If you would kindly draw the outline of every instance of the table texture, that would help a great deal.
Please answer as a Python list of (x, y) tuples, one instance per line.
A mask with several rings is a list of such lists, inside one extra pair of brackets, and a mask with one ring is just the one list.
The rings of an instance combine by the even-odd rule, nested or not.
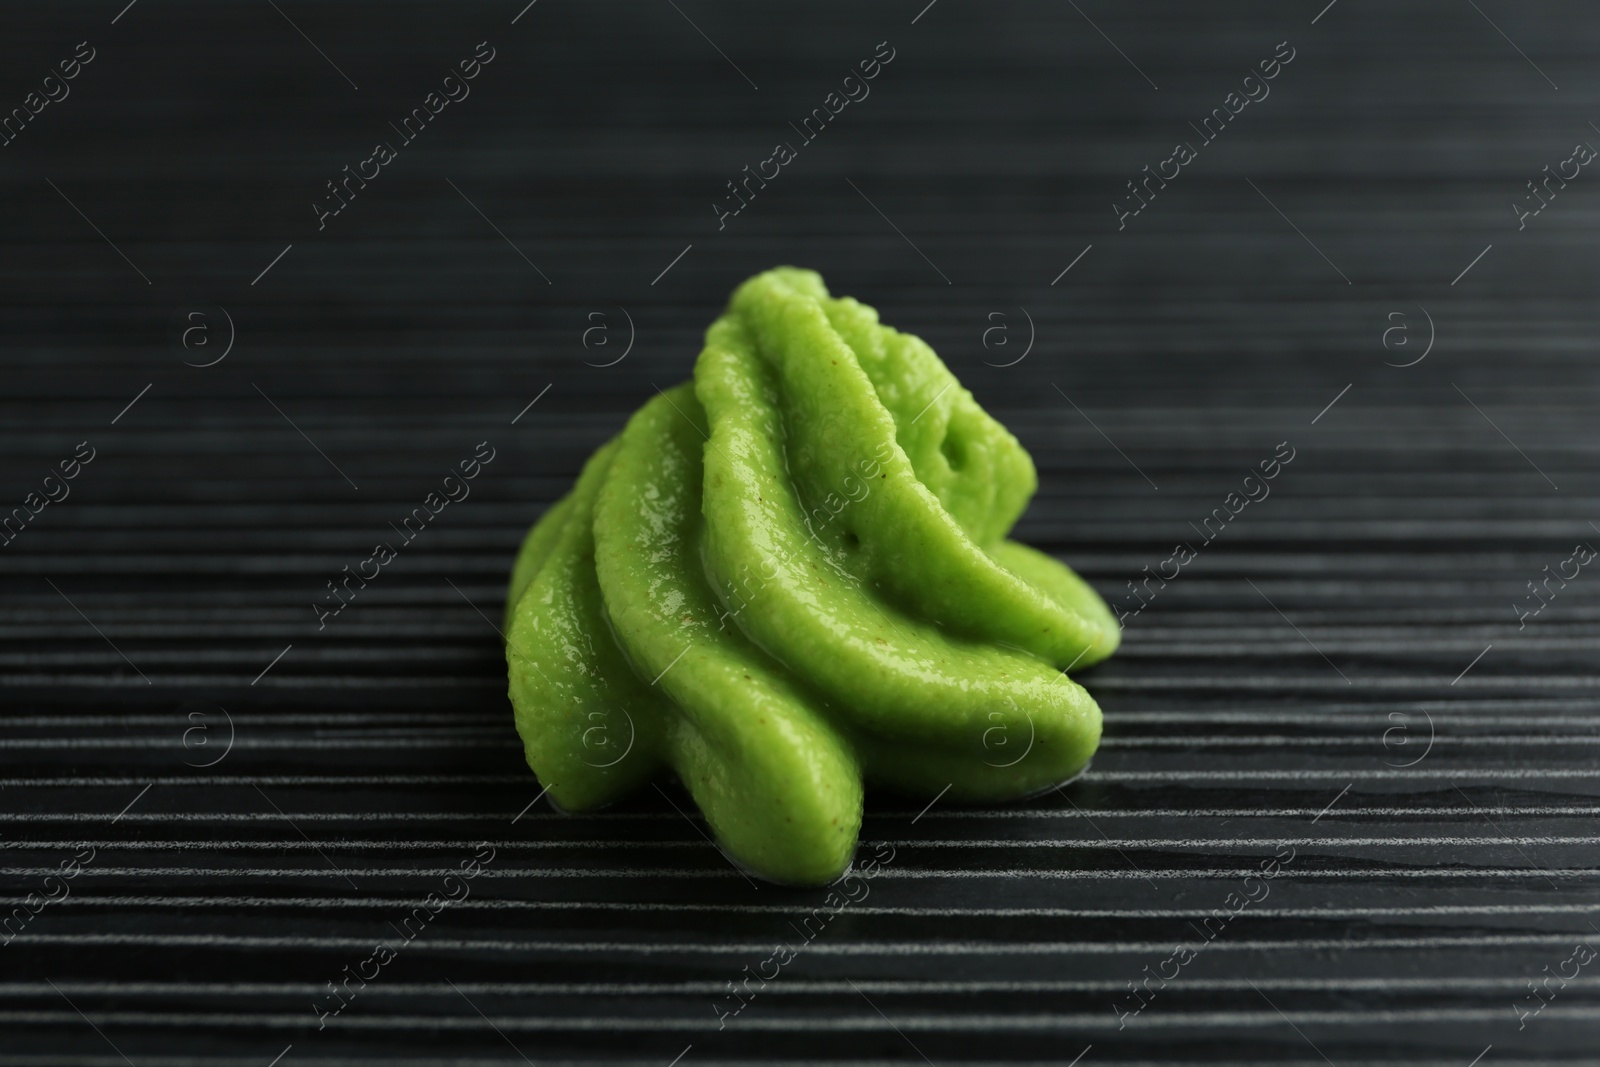
[[(0, 315), (0, 633), (0, 1065), (631, 1064), (1476, 1064), (1593, 1063), (1600, 1026), (1597, 641), (1596, 249), (1600, 18), (1578, 2), (1045, 3), (374, 2), (99, 0), (8, 6), (0, 39)], [(1077, 567), (1125, 617), (1122, 651), (1081, 678), (1105, 709), (1105, 740), (1088, 774), (1028, 803), (961, 808), (938, 797), (869, 794), (860, 855), (885, 859), (851, 899), (751, 882), (712, 847), (687, 795), (670, 783), (601, 814), (566, 816), (545, 804), (513, 730), (497, 624), (518, 539), (634, 408), (690, 373), (704, 329), (742, 278), (779, 263), (807, 266), (925, 340), (1036, 456), (1041, 488), (1016, 534)], [(489, 453), (481, 474), (335, 616), (314, 607), (465, 459)]]

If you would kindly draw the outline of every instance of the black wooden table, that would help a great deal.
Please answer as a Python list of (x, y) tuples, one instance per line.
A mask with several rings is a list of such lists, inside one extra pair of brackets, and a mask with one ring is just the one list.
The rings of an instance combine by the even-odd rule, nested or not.
[[(1597, 1026), (1597, 642), (1595, 285), (1598, 19), (1580, 3), (935, 3), (754, 6), (698, 0), (427, 4), (100, 0), (12, 7), (3, 14), (0, 250), (3, 444), (0, 647), (0, 1064), (188, 1065), (846, 1062), (1497, 1064), (1593, 1061)], [(1083, 678), (1105, 708), (1106, 741), (1090, 772), (1062, 794), (994, 809), (871, 795), (862, 846), (894, 858), (780, 968), (766, 962), (822, 904), (822, 892), (751, 886), (661, 794), (586, 818), (548, 809), (512, 732), (496, 623), (518, 538), (635, 406), (690, 373), (700, 334), (739, 279), (779, 262), (810, 266), (930, 343), (1037, 457), (1042, 486), (1019, 534), (1076, 565), (1127, 617), (1123, 651)], [(475, 483), (322, 629), (312, 604), (480, 447), (494, 455)], [(1266, 496), (1246, 475), (1286, 454)]]

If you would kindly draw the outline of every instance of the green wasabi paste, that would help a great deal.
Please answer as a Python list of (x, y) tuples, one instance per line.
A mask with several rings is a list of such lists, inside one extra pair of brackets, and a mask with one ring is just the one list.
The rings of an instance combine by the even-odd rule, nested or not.
[(1005, 538), (1038, 484), (1031, 459), (1015, 438), (981, 408), (922, 340), (879, 324), (876, 311), (849, 298), (832, 298), (815, 272), (780, 267), (744, 282), (708, 333), (692, 381), (658, 394), (588, 461), (573, 490), (534, 524), (515, 563), (508, 596), (506, 649), (512, 701), (528, 761), (560, 808), (577, 811), (606, 804), (675, 771), (730, 857), (756, 874), (787, 884), (827, 883), (849, 867), (861, 819), (863, 780), (915, 795), (993, 801), (1030, 795), (1079, 773), (1098, 746), (1099, 707), (1064, 671), (1093, 665), (1116, 650), (1121, 632), (1110, 610), (1087, 583), (1051, 557)]

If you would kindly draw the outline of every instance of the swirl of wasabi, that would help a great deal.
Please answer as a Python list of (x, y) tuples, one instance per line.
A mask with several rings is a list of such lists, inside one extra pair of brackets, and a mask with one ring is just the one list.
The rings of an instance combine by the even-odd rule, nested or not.
[(924, 341), (879, 324), (876, 311), (849, 298), (832, 299), (816, 273), (781, 267), (745, 281), (708, 332), (692, 381), (658, 394), (588, 461), (574, 488), (533, 526), (516, 560), (508, 594), (506, 646), (511, 698), (527, 759), (557, 806), (573, 811), (601, 807), (675, 771), (697, 803), (725, 853), (749, 871), (784, 884), (825, 884), (849, 868), (860, 824), (864, 780), (902, 792), (994, 801), (1033, 795), (1081, 772), (1099, 743), (1100, 708), (1065, 672), (1097, 663), (1116, 650), (1121, 630), (1090, 585), (1052, 557), (1005, 538), (1037, 487), (1035, 467), (1018, 441), (975, 402)]

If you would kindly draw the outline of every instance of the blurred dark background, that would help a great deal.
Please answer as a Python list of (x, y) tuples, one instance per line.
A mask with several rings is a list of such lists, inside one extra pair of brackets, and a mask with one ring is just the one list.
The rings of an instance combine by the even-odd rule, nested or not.
[[(0, 37), (0, 114), (19, 107), (0, 152), (0, 515), (25, 510), (0, 537), (0, 917), (0, 1064), (190, 1064), (682, 1062), (1439, 1063), (1589, 1062), (1600, 1027), (1580, 948), (1598, 943), (1595, 658), (1600, 602), (1575, 545), (1596, 542), (1595, 181), (1573, 146), (1600, 145), (1595, 14), (1579, 3), (883, 3), (212, 3), (11, 4)], [(1106, 710), (1106, 742), (1091, 772), (1059, 794), (994, 810), (872, 795), (862, 841), (895, 847), (886, 871), (720, 1030), (717, 1009), (825, 894), (750, 885), (658, 794), (582, 819), (549, 811), (516, 745), (495, 628), (519, 536), (638, 404), (690, 373), (701, 333), (742, 278), (779, 262), (808, 266), (926, 340), (1036, 455), (1042, 488), (1018, 535), (1061, 555), (1127, 612), (1140, 604), (1125, 584), (1163, 561), (1283, 441), (1294, 461), (1127, 624), (1123, 652), (1083, 678)], [(495, 452), (482, 477), (321, 631), (311, 606), (483, 441)], [(483, 842), (496, 850), (488, 869), (335, 1016), (329, 990)], [(474, 53), (493, 58), (410, 144), (393, 128)], [(894, 57), (810, 144), (793, 129), (866, 59)], [(398, 153), (322, 230), (313, 207), (382, 140)], [(781, 141), (798, 155), (720, 230), (715, 205)], [(1114, 205), (1181, 141), (1197, 153), (1120, 231)], [(1293, 56), (1209, 144), (1196, 127), (1273, 57)], [(1172, 952), (1228, 907), (1240, 912), (1170, 979)], [(1265, 898), (1230, 904), (1266, 859), (1289, 852)]]

